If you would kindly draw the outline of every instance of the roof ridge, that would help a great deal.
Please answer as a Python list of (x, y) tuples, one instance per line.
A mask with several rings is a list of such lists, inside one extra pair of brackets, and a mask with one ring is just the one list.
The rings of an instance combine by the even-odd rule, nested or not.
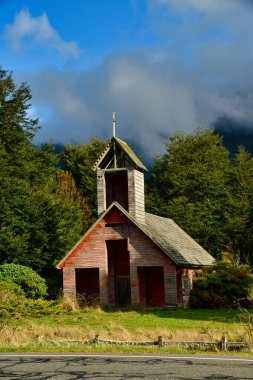
[(133, 163), (134, 165), (143, 171), (148, 171), (148, 170), (141, 160), (134, 152), (132, 149), (126, 142), (115, 136), (113, 136), (108, 143), (97, 159), (93, 166), (93, 170), (95, 171), (101, 163), (112, 147), (113, 141), (115, 141), (118, 145), (120, 147)]
[(115, 138), (115, 139), (120, 141), (127, 145), (128, 145), (125, 141), (116, 136), (115, 136), (111, 138)]
[(140, 168), (146, 171), (148, 171), (148, 170), (144, 164), (142, 163), (141, 159), (140, 159), (129, 145), (128, 143), (121, 139), (117, 137), (113, 137), (118, 143), (132, 161)]

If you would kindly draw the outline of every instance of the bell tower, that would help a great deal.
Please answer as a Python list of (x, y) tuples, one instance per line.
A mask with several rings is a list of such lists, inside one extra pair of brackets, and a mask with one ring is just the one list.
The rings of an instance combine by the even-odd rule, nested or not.
[(112, 202), (116, 201), (132, 216), (140, 223), (144, 223), (145, 219), (144, 179), (144, 172), (148, 170), (128, 145), (123, 141), (116, 137), (115, 132), (115, 112), (113, 112), (113, 136), (107, 146), (101, 154), (92, 169), (97, 171), (97, 188), (98, 214), (99, 214), (108, 208)]

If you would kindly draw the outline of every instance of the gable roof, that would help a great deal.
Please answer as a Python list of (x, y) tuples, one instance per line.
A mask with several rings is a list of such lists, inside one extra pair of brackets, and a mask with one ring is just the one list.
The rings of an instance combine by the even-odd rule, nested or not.
[(147, 213), (145, 213), (145, 223), (143, 226), (146, 231), (146, 233), (152, 236), (152, 240), (178, 265), (195, 267), (200, 266), (207, 266), (212, 265), (215, 261), (213, 257), (183, 230), (171, 219), (166, 218)]
[(116, 142), (117, 146), (121, 147), (120, 148), (127, 156), (133, 164), (133, 166), (143, 171), (147, 171), (148, 170), (145, 166), (132, 150), (127, 143), (120, 139), (116, 137), (112, 137), (110, 141), (95, 163), (93, 167), (94, 172), (99, 166), (107, 155), (112, 147), (113, 147), (113, 143)]
[(215, 262), (214, 258), (184, 231), (172, 220), (147, 213), (145, 213), (145, 223), (137, 222), (118, 202), (113, 202), (99, 217), (93, 225), (82, 237), (66, 256), (61, 260), (57, 266), (60, 270), (63, 266), (65, 261), (72, 253), (76, 248), (105, 216), (114, 206), (121, 212), (148, 237), (178, 266), (195, 268), (194, 267), (210, 266)]

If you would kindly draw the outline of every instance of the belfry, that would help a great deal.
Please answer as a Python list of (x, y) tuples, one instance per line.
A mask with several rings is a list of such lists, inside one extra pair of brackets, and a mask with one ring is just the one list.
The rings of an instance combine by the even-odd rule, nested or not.
[(144, 223), (145, 215), (144, 192), (144, 173), (147, 169), (126, 143), (115, 136), (115, 113), (113, 113), (113, 136), (105, 150), (101, 154), (94, 166), (93, 169), (97, 171), (97, 183), (98, 215), (109, 207), (112, 202), (117, 202), (132, 216), (137, 220)]

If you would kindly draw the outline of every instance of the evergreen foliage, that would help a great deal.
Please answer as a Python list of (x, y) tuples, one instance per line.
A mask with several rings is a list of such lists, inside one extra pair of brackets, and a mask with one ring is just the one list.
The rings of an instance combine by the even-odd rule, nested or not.
[(81, 190), (78, 189), (75, 183), (75, 181), (71, 173), (67, 171), (61, 170), (59, 173), (58, 185), (57, 192), (60, 196), (65, 202), (66, 204), (71, 205), (76, 205), (80, 208), (82, 216), (82, 227), (83, 233), (90, 227), (93, 213), (90, 205), (88, 205), (87, 201), (81, 193)]
[(222, 245), (224, 230), (224, 214), (227, 201), (227, 189), (228, 173), (230, 169), (229, 153), (223, 146), (220, 137), (216, 135), (210, 130), (197, 129), (194, 133), (187, 135), (181, 133), (177, 133), (170, 138), (170, 142), (166, 147), (167, 153), (161, 157), (157, 157), (151, 176), (151, 180), (148, 188), (146, 204), (148, 210), (156, 214), (173, 219), (184, 229), (211, 253), (217, 255)]
[(253, 219), (253, 203), (252, 198), (253, 190), (253, 158), (241, 147), (234, 160), (230, 159), (228, 150), (222, 145), (222, 138), (211, 130), (197, 128), (192, 134), (175, 133), (166, 147), (167, 153), (156, 158), (150, 181), (147, 185), (146, 206), (147, 211), (175, 220), (178, 224), (216, 258), (223, 252), (230, 252), (235, 261), (253, 262)]
[(93, 166), (100, 155), (106, 146), (107, 142), (95, 137), (88, 143), (79, 145), (72, 146), (68, 144), (65, 148), (61, 155), (62, 160), (64, 169), (71, 173), (75, 181), (78, 190), (82, 197), (85, 201), (88, 208), (88, 225), (85, 227), (89, 227), (96, 219), (97, 215), (97, 199), (96, 176), (96, 172), (93, 171)]
[(225, 220), (227, 244), (227, 250), (232, 253), (236, 262), (244, 262), (253, 264), (253, 159), (247, 151), (241, 146), (240, 146), (237, 153), (231, 163), (232, 165), (232, 170), (230, 173), (230, 188), (228, 200), (228, 206), (225, 215)]
[(9, 318), (12, 314), (16, 314), (18, 308), (19, 309), (20, 308), (24, 309), (24, 303), (26, 299), (25, 296), (24, 292), (20, 286), (11, 281), (4, 279), (3, 280), (0, 275), (0, 320), (9, 319)]
[(47, 293), (47, 289), (46, 285), (45, 280), (29, 267), (15, 264), (4, 264), (0, 266), (0, 282), (6, 281), (7, 283), (11, 283), (16, 284), (8, 287), (16, 291), (20, 294), (20, 291), (16, 288), (20, 287), (24, 293), (27, 298), (36, 299), (45, 297)]
[(249, 307), (253, 305), (253, 276), (251, 272), (251, 268), (245, 264), (233, 264), (229, 259), (224, 259), (211, 268), (206, 268), (199, 272), (195, 272), (195, 276), (193, 280), (193, 288), (191, 292), (191, 306), (199, 308), (212, 308), (235, 307), (241, 306), (244, 307)]
[(12, 74), (0, 68), (0, 144), (6, 152), (13, 152), (17, 144), (25, 143), (29, 140), (30, 141), (35, 134), (38, 128), (38, 119), (33, 119), (27, 112), (30, 107), (31, 93), (29, 87), (23, 82), (20, 87), (17, 87), (14, 82), (12, 76)]
[[(9, 305), (16, 306), (16, 305), (21, 303), (25, 298), (25, 294), (21, 287), (13, 282), (9, 280), (6, 280), (6, 278), (2, 279), (1, 275), (0, 278), (0, 305)], [(1, 313), (0, 311), (0, 315), (1, 317)]]
[(51, 145), (45, 145), (40, 148), (32, 145), (32, 138), (37, 131), (38, 121), (29, 117), (27, 112), (30, 106), (28, 102), (31, 97), (29, 88), (24, 83), (16, 89), (12, 75), (0, 69), (0, 86), (1, 90), (0, 105), (1, 120), (0, 125), (0, 202), (1, 206), (0, 213), (0, 264), (7, 263), (15, 263), (29, 266), (40, 272), (51, 266), (67, 252), (79, 237), (82, 230), (82, 210), (80, 204), (76, 203), (74, 199), (67, 199), (58, 191), (59, 185), (60, 170), (57, 166), (59, 159), (54, 153)]

